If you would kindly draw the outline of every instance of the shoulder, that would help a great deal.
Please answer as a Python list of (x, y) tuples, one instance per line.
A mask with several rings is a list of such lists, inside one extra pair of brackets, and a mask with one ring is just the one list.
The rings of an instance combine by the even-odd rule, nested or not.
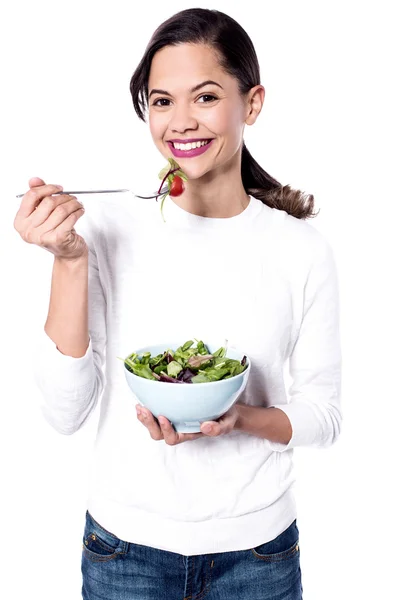
[(299, 219), (282, 210), (273, 208), (263, 204), (260, 214), (262, 226), (261, 246), (265, 261), (269, 264), (273, 263), (275, 269), (289, 280), (302, 282), (306, 281), (311, 271), (315, 272), (328, 273), (336, 269), (335, 260), (331, 243), (322, 231), (318, 229), (317, 225), (309, 220)]
[(290, 215), (285, 211), (277, 209), (270, 209), (273, 213), (273, 217), (276, 229), (279, 234), (278, 236), (283, 246), (289, 251), (300, 255), (305, 259), (312, 260), (321, 253), (326, 253), (332, 251), (331, 243), (324, 233), (319, 229), (315, 223), (311, 223), (310, 220), (300, 219)]

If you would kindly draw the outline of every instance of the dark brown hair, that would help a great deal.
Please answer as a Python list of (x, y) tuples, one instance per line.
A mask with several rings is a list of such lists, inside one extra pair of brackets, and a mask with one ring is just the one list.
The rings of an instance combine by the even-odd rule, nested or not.
[[(244, 29), (231, 17), (220, 11), (200, 8), (193, 8), (176, 13), (157, 28), (147, 46), (145, 52), (130, 81), (130, 90), (135, 111), (141, 120), (145, 121), (145, 113), (148, 107), (148, 82), (152, 60), (156, 52), (165, 46), (186, 43), (203, 43), (216, 51), (223, 69), (238, 80), (240, 93), (244, 95), (253, 87), (260, 84), (260, 69), (253, 43)], [(285, 211), (296, 218), (303, 219), (314, 217), (318, 214), (313, 212), (315, 196), (306, 194), (287, 185), (283, 186), (263, 169), (254, 159), (243, 142), (242, 151), (241, 172), (243, 185), (247, 193), (260, 200), (270, 207)]]

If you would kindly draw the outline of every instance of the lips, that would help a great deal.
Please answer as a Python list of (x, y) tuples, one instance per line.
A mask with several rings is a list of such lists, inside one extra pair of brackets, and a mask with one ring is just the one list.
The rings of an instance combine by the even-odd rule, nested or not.
[(199, 142), (206, 141), (210, 141), (210, 138), (193, 138), (191, 139), (174, 139), (168, 140), (168, 142), (183, 143), (181, 144), (188, 143), (196, 142), (201, 141)]
[[(212, 138), (208, 143), (202, 146), (188, 150), (181, 150), (174, 148), (173, 143), (174, 141), (177, 143), (184, 143), (183, 141), (175, 140), (168, 141), (171, 151), (175, 157), (184, 158), (189, 158), (201, 155), (209, 149), (213, 142)], [(185, 143), (188, 143), (198, 141), (207, 141), (198, 139), (197, 140), (193, 139), (194, 140), (185, 140)]]

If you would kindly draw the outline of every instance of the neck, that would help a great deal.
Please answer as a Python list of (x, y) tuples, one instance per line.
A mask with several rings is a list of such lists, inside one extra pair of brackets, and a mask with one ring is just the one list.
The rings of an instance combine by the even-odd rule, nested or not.
[(243, 186), (241, 175), (240, 162), (240, 152), (233, 160), (234, 164), (223, 167), (219, 172), (213, 171), (207, 173), (202, 177), (185, 182), (185, 191), (180, 197), (171, 198), (178, 206), (191, 213), (199, 216), (213, 218), (227, 218), (235, 216), (244, 211), (248, 205), (250, 201), (249, 197)]

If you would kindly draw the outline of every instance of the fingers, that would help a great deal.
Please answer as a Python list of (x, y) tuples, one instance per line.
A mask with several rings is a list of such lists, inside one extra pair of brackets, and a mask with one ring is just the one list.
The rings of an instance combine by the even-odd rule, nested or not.
[(29, 179), (29, 187), (31, 188), (33, 187), (45, 185), (45, 181), (38, 177), (34, 177)]
[(169, 420), (164, 417), (160, 416), (158, 419), (160, 424), (162, 434), (165, 441), (168, 445), (174, 445), (178, 443), (179, 439), (178, 435)]
[(206, 421), (201, 424), (201, 432), (210, 437), (215, 437), (220, 435), (224, 435), (231, 432), (234, 427), (238, 417), (237, 410), (234, 406), (231, 409), (216, 421)]
[(136, 406), (138, 419), (148, 430), (152, 439), (157, 440), (163, 440), (163, 435), (159, 426), (151, 412), (144, 407), (139, 405)]
[(71, 231), (78, 220), (78, 219), (82, 217), (84, 213), (84, 209), (81, 204), (77, 209), (73, 210), (66, 219), (62, 221), (60, 225), (55, 225), (51, 231), (54, 230), (56, 243), (59, 241), (66, 240), (67, 236)]
[(51, 185), (46, 185), (41, 178), (31, 178), (29, 182), (30, 190), (24, 194), (20, 207), (14, 219), (14, 228), (25, 242), (42, 247), (56, 256), (70, 260), (82, 257), (87, 253), (88, 247), (83, 237), (78, 234), (74, 228), (75, 224), (84, 213), (83, 206), (76, 197), (68, 194), (60, 194), (63, 186)]
[(40, 204), (44, 197), (49, 196), (58, 192), (62, 191), (62, 186), (58, 186), (50, 184), (46, 185), (42, 185), (31, 188), (22, 198), (19, 210), (17, 214), (18, 218), (24, 219), (30, 216), (34, 211), (36, 207)]
[(68, 232), (71, 231), (78, 218), (83, 215), (83, 206), (75, 197), (67, 195), (62, 195), (55, 197), (45, 197), (41, 202), (38, 208), (27, 218), (18, 221), (18, 214), (14, 226), (20, 234), (23, 240), (29, 243), (47, 247), (48, 244), (57, 246), (63, 243), (68, 237)]
[(169, 420), (162, 416), (158, 418), (160, 425), (161, 429), (165, 442), (169, 445), (176, 445), (186, 441), (194, 440), (200, 438), (198, 437), (203, 437), (203, 433), (180, 433), (175, 430)]
[(46, 222), (46, 232), (54, 229), (62, 223), (73, 213), (78, 210), (82, 209), (83, 206), (75, 196), (69, 195), (61, 194), (57, 196), (45, 197), (40, 203), (36, 210), (31, 214), (31, 223), (32, 227), (38, 227)]
[(169, 420), (161, 415), (157, 420), (144, 406), (136, 405), (138, 419), (142, 424), (146, 426), (152, 439), (159, 441), (160, 440), (164, 440), (166, 444), (173, 446), (186, 441), (194, 440), (200, 437), (203, 437), (203, 433), (180, 433), (176, 432)]
[(176, 445), (186, 441), (194, 440), (205, 435), (209, 437), (215, 437), (229, 433), (233, 430), (238, 418), (238, 412), (235, 406), (216, 421), (206, 421), (201, 424), (200, 433), (184, 433), (176, 432), (170, 421), (166, 417), (160, 416), (156, 419), (149, 410), (137, 404), (136, 408), (139, 421), (146, 426), (153, 440), (164, 440), (167, 445)]
[(219, 422), (213, 421), (206, 421), (201, 424), (201, 432), (205, 434), (206, 436), (211, 437), (215, 437), (221, 435), (222, 431)]

